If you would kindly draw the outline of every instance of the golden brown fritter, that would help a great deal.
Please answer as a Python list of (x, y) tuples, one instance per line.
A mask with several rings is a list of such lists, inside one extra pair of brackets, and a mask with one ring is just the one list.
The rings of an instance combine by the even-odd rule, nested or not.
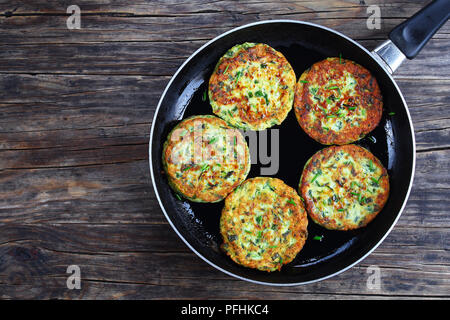
[(381, 118), (383, 109), (382, 96), (377, 81), (367, 69), (352, 61), (340, 58), (328, 58), (314, 64), (302, 74), (297, 84), (294, 105), (295, 114), (300, 125), (307, 134), (320, 143), (327, 145), (335, 144), (339, 145), (351, 143), (362, 138), (377, 126)]
[(367, 150), (359, 146), (351, 144), (342, 146), (332, 146), (321, 150), (312, 156), (305, 165), (299, 184), (299, 191), (305, 201), (307, 212), (313, 221), (328, 229), (343, 230), (355, 229), (365, 226), (376, 217), (387, 201), (389, 194), (389, 179), (387, 171), (376, 157)]
[(233, 126), (245, 130), (263, 130), (282, 122), (292, 108), (294, 96), (296, 78), (292, 67), (282, 54), (266, 44), (244, 43), (233, 47), (220, 59), (209, 81), (209, 97), (213, 112)]
[(307, 215), (302, 202), (296, 191), (277, 178), (257, 177), (245, 181), (226, 198), (220, 221), (220, 229), (224, 240), (222, 248), (235, 262), (246, 267), (254, 268), (265, 271), (272, 271), (279, 270), (285, 264), (291, 262), (302, 248), (307, 238)]
[(211, 115), (202, 115), (188, 118), (179, 123), (169, 134), (163, 148), (162, 161), (170, 185), (175, 191), (191, 201), (200, 202), (217, 202), (223, 199), (241, 183), (246, 179), (250, 169), (250, 153), (244, 137), (238, 130), (229, 126), (226, 122), (219, 118)]

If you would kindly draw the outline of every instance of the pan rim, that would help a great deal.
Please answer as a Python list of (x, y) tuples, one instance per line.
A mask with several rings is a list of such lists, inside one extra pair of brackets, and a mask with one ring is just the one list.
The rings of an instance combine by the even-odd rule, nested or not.
[[(246, 24), (229, 30), (208, 41), (189, 56), (181, 65), (172, 76), (165, 88), (160, 98), (152, 120), (149, 141), (149, 162), (151, 178), (154, 191), (160, 207), (171, 227), (190, 250), (207, 263), (216, 269), (232, 277), (255, 284), (283, 287), (298, 286), (322, 281), (340, 274), (346, 271), (359, 263), (370, 255), (385, 239), (390, 233), (398, 221), (405, 207), (411, 191), (414, 179), (416, 163), (416, 147), (413, 123), (408, 107), (403, 95), (393, 77), (379, 61), (374, 57), (374, 53), (370, 52), (356, 41), (337, 31), (321, 25), (305, 21), (286, 19), (277, 19), (273, 20), (265, 20)], [(235, 274), (221, 267), (210, 261), (195, 249), (184, 237), (175, 226), (166, 211), (159, 195), (158, 189), (155, 182), (154, 170), (152, 160), (152, 145), (155, 121), (159, 113), (159, 110), (167, 92), (177, 76), (189, 62), (199, 53), (211, 44), (224, 37), (239, 30), (258, 25), (272, 23), (291, 23), (307, 25), (331, 32), (353, 43), (362, 50), (376, 62), (386, 74), (389, 78), (397, 91), (403, 103), (408, 119), (411, 132), (412, 152), (412, 165), (410, 179), (407, 191), (401, 207), (396, 217), (389, 228), (377, 243), (371, 248), (361, 257), (347, 266), (331, 274), (315, 279), (307, 281), (287, 283), (258, 281)]]

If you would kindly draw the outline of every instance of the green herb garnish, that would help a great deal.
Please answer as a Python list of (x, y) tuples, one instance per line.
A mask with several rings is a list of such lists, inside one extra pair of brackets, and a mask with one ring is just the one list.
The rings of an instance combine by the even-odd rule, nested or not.
[(369, 160), (369, 170), (372, 172), (376, 171), (375, 170), (375, 168), (372, 160)]
[(314, 235), (313, 240), (319, 241), (323, 241), (321, 240), (325, 237), (322, 235), (320, 236), (315, 236)]
[(319, 107), (324, 114), (325, 115), (327, 115), (328, 114), (326, 109), (320, 106)]
[(236, 85), (238, 81), (242, 74), (241, 71), (239, 71), (236, 73), (235, 79), (235, 83)]
[(321, 173), (317, 173), (310, 182), (313, 183), (319, 176), (320, 174), (321, 176)]
[(214, 137), (210, 140), (209, 140), (208, 144), (214, 143), (217, 139), (218, 138)]
[(293, 205), (297, 205), (296, 204), (292, 199), (288, 199), (287, 202)]

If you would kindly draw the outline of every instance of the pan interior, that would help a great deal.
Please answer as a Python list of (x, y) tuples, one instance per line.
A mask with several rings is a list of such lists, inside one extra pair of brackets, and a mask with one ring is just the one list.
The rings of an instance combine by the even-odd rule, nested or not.
[[(154, 186), (164, 212), (175, 230), (193, 250), (212, 265), (234, 276), (261, 283), (282, 285), (299, 284), (324, 278), (339, 272), (352, 265), (369, 253), (387, 234), (397, 219), (408, 193), (413, 171), (414, 145), (409, 117), (400, 93), (392, 80), (367, 52), (352, 41), (327, 29), (308, 24), (283, 21), (251, 25), (226, 34), (202, 48), (175, 75), (162, 98), (154, 120), (150, 146)], [(209, 78), (218, 59), (233, 45), (246, 42), (263, 42), (284, 54), (293, 67), (297, 77), (306, 69), (314, 63), (328, 57), (341, 55), (364, 66), (377, 78), (383, 95), (384, 107), (383, 117), (378, 127), (366, 137), (356, 143), (370, 150), (386, 167), (390, 176), (391, 192), (388, 202), (376, 218), (367, 227), (352, 231), (332, 231), (324, 229), (309, 220), (308, 239), (303, 249), (291, 263), (283, 267), (280, 272), (267, 273), (242, 267), (231, 261), (219, 248), (222, 241), (219, 229), (219, 220), (224, 201), (213, 204), (201, 204), (177, 199), (167, 183), (161, 162), (161, 150), (168, 133), (181, 119), (197, 114), (213, 114), (208, 101), (204, 96)], [(275, 176), (297, 190), (302, 169), (308, 159), (316, 152), (325, 147), (307, 136), (300, 127), (292, 110), (282, 124), (271, 128), (279, 130), (279, 169)], [(251, 167), (248, 178), (261, 175), (261, 168), (268, 167), (259, 161)], [(313, 240), (318, 235), (322, 240)], [(270, 128), (267, 135), (270, 142)]]

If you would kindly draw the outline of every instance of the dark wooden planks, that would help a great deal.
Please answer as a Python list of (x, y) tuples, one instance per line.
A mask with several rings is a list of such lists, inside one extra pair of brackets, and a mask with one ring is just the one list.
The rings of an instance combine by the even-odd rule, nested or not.
[[(285, 19), (304, 20), (318, 23), (338, 30), (353, 38), (360, 39), (379, 37), (385, 37), (388, 31), (421, 8), (423, 3), (411, 3), (393, 2), (376, 3), (382, 10), (382, 28), (378, 30), (369, 30), (366, 25), (368, 4), (362, 5), (355, 1), (320, 2), (316, 1), (297, 2), (291, 1), (281, 3), (265, 1), (243, 2), (217, 1), (209, 4), (202, 1), (197, 1), (178, 3), (154, 2), (148, 4), (108, 6), (103, 3), (79, 2), (82, 11), (81, 30), (68, 30), (66, 26), (67, 15), (65, 11), (71, 2), (66, 2), (48, 2), (31, 5), (19, 4), (3, 4), (3, 12), (11, 12), (0, 19), (1, 27), (8, 32), (2, 36), (7, 43), (79, 43), (105, 41), (167, 41), (206, 40), (214, 37), (236, 26), (252, 22), (270, 19)], [(449, 31), (446, 25), (440, 34), (446, 37)], [(23, 36), (23, 31), (27, 31), (27, 37)]]
[[(35, 226), (5, 229), (1, 232), (10, 239), (14, 239), (16, 230), (22, 231), (19, 237), (28, 231), (29, 237), (12, 240), (0, 246), (1, 259), (0, 287), (7, 288), (2, 298), (14, 297), (18, 294), (28, 298), (81, 297), (94, 297), (95, 284), (102, 283), (102, 297), (112, 298), (125, 292), (116, 290), (118, 284), (133, 286), (134, 290), (131, 298), (206, 298), (210, 297), (230, 299), (237, 298), (247, 299), (249, 291), (253, 297), (271, 299), (283, 296), (298, 300), (300, 293), (309, 297), (330, 295), (375, 296), (405, 296), (440, 297), (446, 295), (448, 272), (448, 248), (441, 247), (445, 234), (439, 231), (431, 233), (425, 227), (413, 232), (408, 229), (397, 227), (384, 243), (378, 249), (359, 265), (331, 279), (305, 286), (277, 289), (239, 281), (216, 270), (185, 249), (183, 245), (168, 228), (157, 226), (142, 226), (138, 228), (134, 225), (110, 227), (80, 225), (58, 226), (59, 233), (52, 228)], [(67, 267), (73, 264), (80, 266), (82, 274), (82, 291), (70, 291), (66, 289)], [(369, 266), (380, 267), (382, 280), (380, 289), (372, 290), (366, 286)], [(168, 247), (167, 240), (171, 240), (172, 245)], [(24, 292), (29, 286), (34, 290)], [(392, 239), (404, 239), (401, 243)], [(188, 296), (189, 289), (194, 292)]]

